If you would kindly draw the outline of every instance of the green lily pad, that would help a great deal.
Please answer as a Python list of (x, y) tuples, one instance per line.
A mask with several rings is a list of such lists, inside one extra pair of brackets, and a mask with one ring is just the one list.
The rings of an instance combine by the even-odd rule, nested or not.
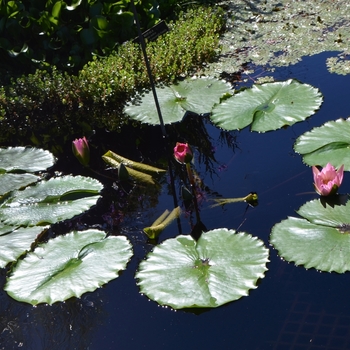
[(107, 237), (105, 232), (93, 229), (79, 232), (75, 231), (63, 236), (59, 236), (38, 247), (27, 255), (23, 260), (19, 260), (8, 279), (4, 288), (12, 298), (35, 305), (42, 303), (52, 304), (58, 301), (63, 301), (73, 297), (80, 297), (83, 293), (93, 291), (102, 285), (118, 277), (118, 272), (124, 269), (132, 255), (132, 246), (125, 236), (111, 236)]
[[(197, 79), (187, 79), (180, 82), (175, 85), (167, 86), (156, 88), (157, 95), (164, 123), (169, 124), (176, 122), (181, 121), (184, 115), (188, 111), (193, 112), (198, 114), (209, 113), (215, 103), (219, 103), (221, 97), (229, 92), (231, 88), (229, 84), (213, 78), (199, 78)], [(154, 125), (160, 125), (152, 91), (150, 91), (141, 96), (137, 96), (132, 103), (130, 103), (124, 108), (124, 112), (132, 118), (141, 122)]]
[(160, 245), (155, 247), (154, 251), (148, 254), (147, 260), (142, 261), (136, 274), (141, 293), (145, 294), (151, 299), (162, 305), (168, 305), (175, 309), (195, 307), (216, 307), (248, 295), (249, 290), (257, 287), (256, 283), (259, 278), (263, 278), (268, 260), (268, 250), (260, 240), (246, 233), (237, 233), (233, 230), (222, 228), (203, 233), (197, 242), (192, 237), (183, 235), (165, 241)]
[(30, 226), (54, 223), (71, 218), (87, 210), (92, 206), (96, 204), (97, 200), (100, 198), (99, 193), (103, 187), (99, 181), (91, 178), (80, 176), (65, 176), (58, 178), (53, 178), (48, 181), (43, 181), (34, 186), (25, 188), (23, 191), (16, 191), (0, 206), (0, 218), (5, 224), (12, 225)]
[(48, 151), (36, 148), (16, 147), (10, 147), (6, 148), (0, 148), (0, 172), (8, 172), (19, 171), (34, 172), (41, 171), (45, 170), (50, 167), (55, 163), (55, 157)]
[(293, 261), (297, 265), (303, 265), (307, 268), (314, 268), (322, 271), (343, 273), (350, 270), (350, 204), (349, 200), (345, 205), (336, 205), (332, 206), (323, 204), (319, 199), (305, 203), (298, 212), (303, 218), (290, 217), (275, 225), (272, 230), (270, 241), (278, 251), (279, 255), (288, 261)]
[(31, 245), (36, 239), (39, 234), (49, 227), (48, 226), (44, 227), (22, 227), (18, 228), (4, 225), (0, 223), (0, 268), (4, 268), (8, 263), (14, 261), (20, 257), (24, 253), (30, 249)]
[(0, 196), (1, 196), (11, 191), (13, 191), (27, 186), (39, 180), (41, 178), (33, 174), (28, 173), (20, 174), (6, 173), (4, 174), (0, 174)]
[(215, 106), (212, 111), (211, 119), (218, 127), (228, 130), (240, 130), (251, 124), (251, 131), (264, 132), (274, 130), (302, 121), (313, 114), (320, 106), (322, 102), (322, 97), (319, 90), (307, 84), (303, 84), (291, 79), (284, 82), (267, 83), (260, 85), (253, 85), (253, 87), (237, 93), (232, 97)]
[(339, 120), (327, 122), (323, 125), (301, 135), (296, 141), (294, 145), (294, 150), (303, 156), (303, 162), (309, 165), (317, 165), (324, 166), (329, 162), (338, 169), (343, 164), (346, 171), (350, 171), (350, 154), (349, 150), (350, 146), (350, 120), (338, 119)]

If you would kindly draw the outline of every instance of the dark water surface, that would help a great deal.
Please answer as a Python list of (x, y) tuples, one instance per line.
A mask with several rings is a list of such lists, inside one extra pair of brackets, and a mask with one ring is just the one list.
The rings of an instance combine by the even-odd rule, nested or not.
[[(330, 55), (325, 53), (312, 57), (306, 57), (298, 65), (278, 69), (274, 74), (277, 79), (284, 80), (294, 78), (319, 88), (324, 96), (324, 101), (319, 111), (306, 121), (285, 129), (263, 134), (251, 133), (248, 128), (233, 134), (237, 146), (233, 149), (219, 141), (220, 131), (208, 124), (207, 128), (212, 138), (218, 164), (215, 163), (217, 175), (209, 176), (203, 163), (194, 165), (206, 186), (227, 198), (244, 196), (253, 190), (259, 194), (259, 206), (247, 209), (245, 202), (210, 209), (207, 204), (202, 205), (201, 218), (208, 229), (225, 227), (247, 232), (262, 239), (270, 249), (270, 259), (269, 268), (257, 289), (251, 290), (249, 296), (215, 309), (203, 310), (197, 312), (160, 307), (145, 296), (140, 295), (134, 276), (140, 261), (151, 248), (142, 232), (142, 228), (148, 225), (166, 209), (172, 209), (173, 200), (164, 190), (151, 214), (141, 212), (130, 227), (130, 221), (121, 229), (133, 242), (135, 255), (121, 276), (93, 293), (87, 293), (80, 299), (73, 299), (50, 306), (39, 305), (35, 308), (12, 300), (5, 292), (0, 293), (0, 343), (3, 349), (88, 349), (92, 350), (109, 349), (331, 349), (350, 349), (350, 274), (321, 273), (313, 269), (307, 270), (281, 260), (274, 249), (269, 245), (269, 236), (272, 226), (289, 216), (298, 216), (295, 212), (305, 202), (317, 197), (313, 190), (312, 170), (303, 164), (300, 156), (293, 152), (294, 140), (303, 133), (326, 122), (350, 115), (349, 93), (350, 89), (350, 77), (327, 73), (325, 59)], [(177, 228), (174, 223), (161, 234), (160, 241), (178, 235)], [(350, 177), (346, 172), (340, 192), (350, 194)], [(183, 233), (190, 233), (188, 219), (182, 218)], [(1, 280), (6, 282), (3, 270)]]

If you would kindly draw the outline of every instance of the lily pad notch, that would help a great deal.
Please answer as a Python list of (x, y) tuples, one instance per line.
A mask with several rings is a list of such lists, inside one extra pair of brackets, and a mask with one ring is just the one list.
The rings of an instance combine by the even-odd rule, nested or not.
[(214, 308), (248, 295), (250, 289), (257, 288), (257, 281), (264, 277), (268, 260), (269, 251), (261, 240), (246, 233), (222, 228), (204, 232), (197, 242), (190, 236), (182, 235), (166, 240), (147, 255), (147, 259), (141, 262), (136, 277), (140, 292), (144, 294), (161, 305), (169, 306), (175, 309), (188, 308)]

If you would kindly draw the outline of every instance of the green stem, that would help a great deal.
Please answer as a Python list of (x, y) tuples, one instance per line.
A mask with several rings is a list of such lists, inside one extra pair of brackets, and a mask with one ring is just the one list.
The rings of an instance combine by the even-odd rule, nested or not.
[(195, 183), (193, 175), (191, 168), (190, 163), (186, 163), (186, 168), (187, 172), (191, 187), (193, 197), (193, 201), (195, 209), (196, 217), (197, 222), (200, 222), (200, 218), (198, 206), (197, 199), (197, 194), (195, 186)]

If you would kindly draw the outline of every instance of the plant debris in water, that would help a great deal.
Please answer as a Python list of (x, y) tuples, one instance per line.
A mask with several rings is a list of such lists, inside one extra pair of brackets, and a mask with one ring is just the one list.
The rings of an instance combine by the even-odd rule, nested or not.
[(211, 71), (231, 73), (241, 71), (244, 64), (249, 63), (260, 66), (286, 66), (297, 63), (304, 56), (313, 55), (327, 51), (340, 51), (338, 56), (327, 59), (327, 67), (331, 73), (348, 74), (350, 70), (349, 52), (348, 43), (350, 39), (349, 19), (350, 15), (350, 4), (347, 0), (327, 1), (312, 0), (306, 1), (292, 1), (282, 0), (278, 2), (263, 1), (253, 2), (248, 2), (244, 0), (235, 1), (225, 1), (219, 4), (227, 8), (228, 16), (227, 30), (221, 41), (222, 45), (222, 52), (218, 62), (209, 66)]

